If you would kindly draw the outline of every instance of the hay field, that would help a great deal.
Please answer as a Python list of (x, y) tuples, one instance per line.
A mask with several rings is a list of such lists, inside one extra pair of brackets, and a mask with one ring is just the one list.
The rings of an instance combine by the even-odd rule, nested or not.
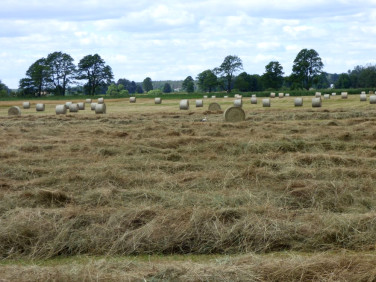
[(243, 108), (246, 113), (246, 121), (238, 123), (224, 123), (221, 112), (206, 112), (209, 102), (218, 102), (225, 110), (235, 99), (205, 99), (203, 108), (196, 108), (192, 99), (189, 111), (179, 111), (179, 100), (167, 100), (157, 106), (152, 99), (138, 99), (136, 104), (131, 104), (125, 99), (106, 101), (108, 115), (95, 115), (89, 108), (76, 114), (54, 115), (55, 103), (48, 100), (45, 112), (35, 112), (35, 103), (19, 117), (7, 117), (7, 109), (16, 102), (0, 102), (0, 279), (13, 281), (48, 280), (60, 281), (77, 280), (196, 280), (313, 281), (374, 281), (376, 277), (376, 105), (360, 102), (357, 94), (346, 100), (337, 97), (323, 101), (323, 108), (311, 108), (311, 97), (305, 97), (303, 108), (293, 108), (294, 98), (272, 99), (272, 108), (262, 108), (261, 98), (257, 105), (251, 105), (249, 98), (244, 99)]

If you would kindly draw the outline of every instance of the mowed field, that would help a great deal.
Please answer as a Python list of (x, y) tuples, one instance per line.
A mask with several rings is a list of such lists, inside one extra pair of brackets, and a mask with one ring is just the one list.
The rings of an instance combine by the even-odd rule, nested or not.
[(86, 110), (75, 114), (55, 115), (55, 105), (62, 102), (46, 101), (46, 112), (35, 112), (35, 101), (29, 110), (21, 109), (22, 116), (8, 117), (9, 106), (22, 105), (22, 101), (0, 102), (0, 281), (89, 281), (128, 280), (249, 281), (376, 281), (376, 106), (359, 100), (359, 95), (351, 95), (347, 100), (337, 96), (323, 102), (322, 108), (311, 108), (311, 97), (304, 97), (304, 107), (294, 108), (294, 97), (272, 99), (270, 108), (263, 108), (260, 98), (257, 105), (251, 105), (250, 98), (242, 98), (247, 120), (236, 123), (225, 123), (221, 112), (207, 112), (209, 102), (218, 102), (224, 110), (233, 104), (233, 99), (204, 99), (204, 108), (196, 108), (192, 98), (189, 111), (179, 111), (179, 100), (164, 100), (161, 105), (155, 105), (153, 99), (139, 99), (132, 105), (127, 99), (107, 100), (107, 115), (96, 115), (86, 104)]

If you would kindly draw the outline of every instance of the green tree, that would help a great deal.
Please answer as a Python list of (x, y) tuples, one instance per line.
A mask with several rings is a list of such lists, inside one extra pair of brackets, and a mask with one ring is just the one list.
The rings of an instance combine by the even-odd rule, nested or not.
[(47, 63), (45, 58), (39, 59), (30, 66), (26, 72), (26, 78), (21, 79), (19, 83), (19, 87), (22, 93), (27, 94), (34, 94), (37, 96), (41, 96), (42, 91), (45, 90), (46, 86), (48, 82), (49, 74), (49, 67)]
[(56, 95), (65, 95), (66, 89), (68, 85), (74, 77), (76, 73), (76, 68), (73, 63), (74, 59), (70, 55), (60, 52), (55, 52), (48, 55), (46, 61), (47, 66), (48, 64), (49, 70), (48, 77), (47, 81), (53, 85), (54, 89)]
[(105, 61), (97, 54), (93, 55), (88, 55), (81, 59), (78, 65), (78, 72), (77, 79), (82, 80), (88, 80), (84, 87), (89, 95), (95, 95), (100, 87), (110, 83), (113, 78), (113, 75), (111, 67), (107, 65), (105, 65)]
[(264, 87), (268, 89), (269, 88), (278, 90), (282, 87), (284, 78), (283, 79), (283, 74), (284, 74), (282, 65), (277, 61), (270, 61), (265, 67), (265, 72), (262, 77), (263, 83), (264, 83)]
[(199, 86), (201, 90), (205, 91), (212, 92), (218, 84), (218, 79), (217, 77), (212, 70), (206, 70), (198, 74), (197, 78), (198, 82), (198, 86)]
[(152, 81), (150, 77), (146, 77), (143, 81), (142, 85), (143, 89), (147, 92), (151, 90), (153, 90), (153, 88)]
[(136, 92), (140, 94), (143, 93), (144, 93), (144, 91), (141, 85), (137, 84), (136, 87)]
[(330, 87), (330, 84), (328, 78), (328, 74), (326, 72), (322, 72), (317, 78), (315, 85), (317, 89), (326, 89)]
[(9, 89), (0, 79), (0, 97), (4, 97), (8, 96), (9, 90)]
[(189, 93), (195, 92), (194, 91), (194, 81), (192, 77), (191, 76), (187, 76), (185, 80), (184, 80), (182, 84), (182, 88), (188, 92)]
[(224, 77), (227, 81), (227, 91), (231, 93), (231, 89), (232, 81), (233, 77), (236, 72), (243, 69), (242, 61), (239, 57), (231, 55), (230, 55), (226, 57), (225, 58), (223, 62), (220, 66), (220, 67), (214, 69), (213, 72)]
[(165, 83), (163, 87), (163, 92), (166, 93), (171, 93), (172, 92), (171, 85), (169, 83)]
[(304, 88), (308, 90), (317, 80), (317, 77), (320, 75), (324, 65), (318, 53), (313, 49), (302, 49), (297, 55), (294, 61), (292, 71), (292, 78), (295, 83), (300, 84)]
[(351, 87), (351, 82), (349, 74), (345, 73), (341, 73), (343, 74), (340, 74), (338, 79), (335, 84), (335, 88), (340, 89), (347, 89)]
[(111, 84), (110, 86), (109, 84), (106, 94), (111, 96), (115, 96), (119, 95), (119, 93), (118, 86), (116, 84), (112, 83)]

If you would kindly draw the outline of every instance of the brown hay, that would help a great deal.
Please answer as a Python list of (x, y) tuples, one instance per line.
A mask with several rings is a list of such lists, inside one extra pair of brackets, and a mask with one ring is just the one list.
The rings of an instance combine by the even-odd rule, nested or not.
[(221, 106), (217, 103), (215, 102), (213, 102), (209, 104), (208, 109), (209, 111), (214, 112), (219, 111), (221, 110)]
[(244, 121), (245, 119), (245, 113), (243, 109), (239, 107), (231, 107), (227, 109), (226, 110), (224, 113), (224, 118), (226, 122), (235, 122)]
[(17, 116), (21, 115), (21, 111), (19, 107), (18, 106), (14, 106), (10, 108), (9, 107), (8, 114), (10, 116)]

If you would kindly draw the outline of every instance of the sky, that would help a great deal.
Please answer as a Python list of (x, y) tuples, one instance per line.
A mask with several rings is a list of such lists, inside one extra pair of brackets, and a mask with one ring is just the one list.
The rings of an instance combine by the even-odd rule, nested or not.
[(112, 69), (115, 81), (122, 78), (140, 82), (148, 76), (153, 80), (183, 80), (189, 75), (194, 78), (202, 71), (218, 67), (227, 55), (236, 55), (242, 59), (244, 71), (250, 74), (264, 74), (266, 65), (271, 61), (277, 61), (281, 64), (286, 75), (291, 74), (293, 62), (299, 51), (305, 48), (317, 50), (324, 64), (324, 71), (331, 73), (342, 73), (352, 69), (357, 65), (376, 64), (376, 0), (353, 1), (341, 0), (283, 0), (247, 0), (165, 0), (145, 1), (113, 0), (109, 1), (97, 0), (1, 0), (0, 19), (0, 80), (10, 88), (17, 89), (20, 79), (25, 77), (25, 73), (31, 64), (53, 52), (60, 51), (71, 55), (76, 65), (86, 55), (99, 54)]

